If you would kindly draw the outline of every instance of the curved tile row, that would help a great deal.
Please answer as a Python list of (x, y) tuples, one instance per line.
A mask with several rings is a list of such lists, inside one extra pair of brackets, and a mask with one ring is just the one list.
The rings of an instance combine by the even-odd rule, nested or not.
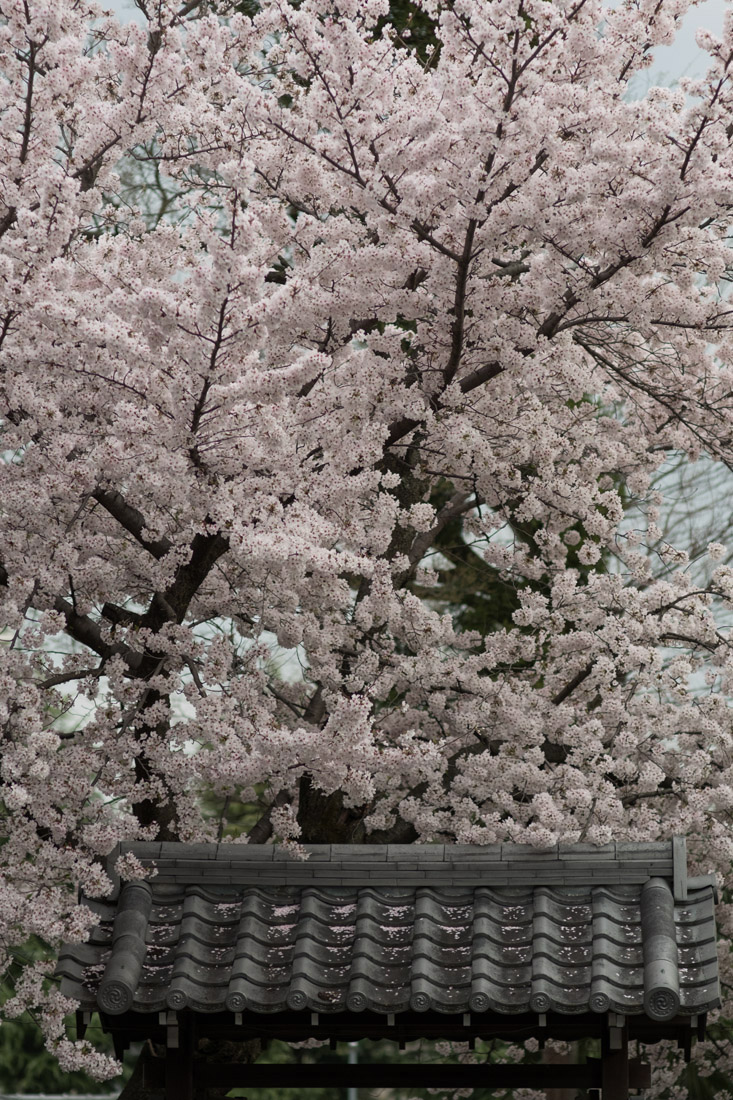
[[(79, 999), (84, 1007), (102, 1006), (109, 1013), (125, 1009), (102, 998), (108, 976), (119, 971), (122, 944), (133, 984), (127, 1005), (142, 1012), (190, 1007), (201, 1012), (249, 1010), (264, 1013), (304, 1009), (321, 1013), (370, 1010), (382, 1013), (435, 1010), (447, 1013), (495, 1011), (500, 1013), (616, 1011), (630, 1013), (644, 1012), (645, 980), (641, 887), (570, 887), (435, 889), (292, 887), (165, 887), (159, 891), (154, 879), (144, 935), (146, 950), (136, 977), (140, 952), (134, 938), (141, 928), (140, 904), (133, 904), (134, 918), (120, 918), (136, 885), (125, 886), (118, 907), (99, 904), (100, 922), (88, 944), (66, 947), (59, 964), (64, 992)], [(715, 934), (711, 891), (706, 888), (674, 908), (673, 925), (679, 948), (679, 1005), (682, 1012), (694, 1013), (713, 1006), (717, 993)], [(118, 1005), (127, 1003), (124, 994), (118, 992)]]

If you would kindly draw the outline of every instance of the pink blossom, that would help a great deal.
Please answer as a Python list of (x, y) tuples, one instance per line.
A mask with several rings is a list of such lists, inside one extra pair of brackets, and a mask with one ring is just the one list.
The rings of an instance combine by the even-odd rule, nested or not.
[[(733, 588), (722, 535), (676, 537), (658, 480), (670, 462), (732, 463), (733, 325), (722, 286), (729, 276), (733, 18), (719, 39), (702, 34), (710, 68), (705, 78), (629, 100), (627, 82), (648, 65), (652, 46), (669, 43), (687, 6), (682, 0), (634, 5), (419, 0), (440, 45), (428, 63), (413, 38), (381, 24), (387, 0), (266, 0), (254, 20), (232, 10), (158, 4), (151, 26), (121, 25), (87, 0), (7, 0), (0, 18), (0, 431), (0, 623), (0, 803), (9, 823), (0, 853), (0, 939), (6, 952), (35, 935), (50, 946), (87, 936), (95, 916), (75, 898), (110, 892), (102, 861), (122, 839), (210, 840), (243, 827), (217, 808), (245, 803), (263, 813), (254, 836), (275, 837), (295, 853), (325, 825), (312, 806), (337, 806), (346, 841), (378, 829), (388, 836), (475, 843), (640, 840), (687, 834), (694, 867), (728, 874), (731, 865), (733, 656), (727, 623)], [(49, 962), (26, 969), (4, 1009), (8, 1016), (34, 1006), (62, 1065), (109, 1076), (111, 1062), (60, 1034), (64, 1006), (48, 987)], [(476, 592), (450, 587), (468, 562)], [(141, 867), (126, 858), (117, 871), (136, 877)], [(678, 1073), (665, 1053), (664, 1088)]]

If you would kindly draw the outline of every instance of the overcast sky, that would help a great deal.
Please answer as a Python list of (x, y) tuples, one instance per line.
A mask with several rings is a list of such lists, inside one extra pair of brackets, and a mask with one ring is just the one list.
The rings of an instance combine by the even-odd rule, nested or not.
[[(706, 55), (696, 47), (695, 36), (696, 30), (703, 27), (718, 35), (721, 31), (726, 0), (706, 0), (689, 11), (673, 46), (660, 48), (656, 52), (654, 66), (643, 78), (645, 85), (661, 84), (666, 85), (673, 83), (682, 76), (695, 77), (704, 74)], [(131, 0), (106, 0), (123, 20), (142, 18)]]
[(726, 7), (725, 0), (705, 0), (705, 2), (689, 10), (673, 46), (659, 48), (655, 54), (655, 61), (651, 71), (650, 84), (668, 84), (684, 76), (694, 77), (702, 75), (705, 71), (707, 55), (697, 48), (695, 41), (696, 30), (703, 28), (719, 35), (722, 30), (723, 18)]

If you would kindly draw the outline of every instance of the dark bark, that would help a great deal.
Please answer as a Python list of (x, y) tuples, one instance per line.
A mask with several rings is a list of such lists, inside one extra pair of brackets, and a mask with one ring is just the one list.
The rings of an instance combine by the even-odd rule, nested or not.
[(304, 843), (367, 843), (373, 838), (367, 834), (364, 824), (365, 807), (345, 807), (344, 796), (340, 790), (326, 795), (314, 786), (309, 776), (305, 775), (300, 781), (298, 819), (301, 829), (300, 840)]

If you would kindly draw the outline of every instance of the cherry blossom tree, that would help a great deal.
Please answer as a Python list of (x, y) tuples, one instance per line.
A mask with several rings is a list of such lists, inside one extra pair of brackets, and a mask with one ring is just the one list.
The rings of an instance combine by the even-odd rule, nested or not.
[[(394, 27), (386, 0), (266, 0), (252, 13), (158, 0), (145, 7), (147, 25), (120, 25), (90, 0), (0, 0), (0, 415), (2, 419), (0, 567), (3, 844), (0, 848), (0, 942), (7, 957), (32, 935), (50, 946), (85, 933), (93, 918), (73, 890), (100, 895), (109, 887), (99, 862), (121, 838), (210, 839), (234, 831), (242, 842), (523, 841), (646, 839), (686, 833), (698, 868), (726, 873), (733, 857), (731, 569), (722, 543), (711, 543), (707, 571), (691, 569), (686, 547), (664, 537), (658, 471), (702, 458), (724, 471), (733, 458), (733, 315), (729, 309), (733, 18), (721, 38), (699, 36), (710, 62), (707, 77), (629, 101), (628, 83), (674, 35), (685, 0), (628, 0), (607, 9), (597, 0), (418, 0), (413, 12), (430, 37)], [(35, 1004), (61, 1064), (111, 1074), (109, 1061), (63, 1036), (64, 1003), (40, 961), (24, 969), (7, 1013)]]

